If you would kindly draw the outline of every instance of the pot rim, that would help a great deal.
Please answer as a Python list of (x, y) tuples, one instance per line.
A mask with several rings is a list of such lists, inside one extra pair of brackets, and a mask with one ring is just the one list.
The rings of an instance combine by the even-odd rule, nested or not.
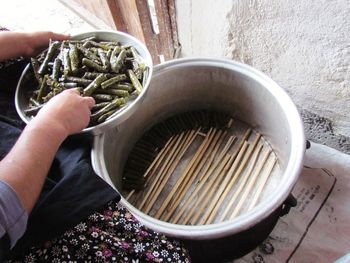
[[(193, 226), (173, 224), (159, 220), (147, 215), (136, 208), (122, 197), (120, 202), (127, 207), (139, 221), (156, 231), (175, 237), (196, 240), (219, 238), (234, 234), (251, 227), (255, 225), (267, 217), (274, 211), (280, 207), (287, 198), (295, 184), (297, 180), (302, 168), (305, 149), (305, 138), (303, 126), (300, 116), (296, 107), (287, 93), (279, 85), (266, 75), (250, 66), (236, 61), (226, 59), (204, 58), (182, 58), (165, 62), (154, 67), (153, 76), (157, 76), (161, 72), (165, 70), (170, 70), (178, 65), (189, 66), (201, 66), (216, 67), (234, 70), (253, 79), (263, 85), (276, 99), (282, 107), (288, 122), (289, 128), (293, 131), (291, 137), (291, 147), (290, 156), (285, 170), (282, 176), (286, 178), (279, 186), (278, 191), (273, 195), (268, 196), (265, 200), (257, 205), (254, 209), (238, 216), (234, 219), (214, 224)], [(113, 185), (108, 175), (104, 158), (96, 158), (96, 153), (104, 151), (104, 146), (105, 134), (102, 134), (95, 138), (91, 157), (94, 170), (104, 179), (118, 191)], [(289, 173), (291, 176), (284, 176)]]

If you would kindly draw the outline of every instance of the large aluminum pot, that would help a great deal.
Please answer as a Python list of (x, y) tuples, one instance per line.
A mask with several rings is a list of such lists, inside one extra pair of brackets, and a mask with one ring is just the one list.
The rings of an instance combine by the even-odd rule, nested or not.
[[(170, 61), (155, 67), (153, 77), (147, 94), (135, 113), (118, 127), (96, 137), (94, 143), (92, 154), (92, 161), (95, 171), (118, 191), (121, 181), (123, 170), (128, 154), (135, 143), (147, 129), (164, 119), (177, 113), (197, 109), (212, 109), (227, 113), (235, 118), (247, 123), (253, 128), (261, 133), (271, 146), (278, 157), (281, 172), (278, 179), (278, 186), (253, 209), (232, 220), (209, 225), (187, 226), (168, 223), (153, 218), (141, 212), (123, 198), (121, 202), (143, 223), (150, 228), (168, 235), (186, 240), (202, 241), (210, 246), (212, 240), (222, 241), (226, 237), (235, 236), (239, 239), (232, 239), (228, 249), (234, 250), (244, 243), (240, 237), (249, 235), (252, 240), (247, 242), (255, 245), (268, 235), (276, 222), (282, 207), (296, 182), (303, 164), (303, 159), (305, 148), (305, 141), (302, 123), (296, 107), (285, 91), (267, 76), (249, 66), (234, 61), (217, 59), (204, 59), (181, 59)], [(264, 232), (263, 236), (259, 240), (257, 231)], [(271, 220), (270, 224), (265, 220)]]

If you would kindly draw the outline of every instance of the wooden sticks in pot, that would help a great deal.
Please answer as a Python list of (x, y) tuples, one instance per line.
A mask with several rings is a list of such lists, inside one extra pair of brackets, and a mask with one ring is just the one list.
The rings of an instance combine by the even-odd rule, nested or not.
[(158, 219), (172, 223), (197, 225), (210, 224), (231, 219), (252, 209), (257, 204), (270, 175), (275, 167), (277, 160), (266, 141), (260, 135), (255, 133), (247, 126), (223, 114), (205, 111), (190, 112), (172, 117), (158, 124), (149, 131), (139, 140), (130, 154), (123, 177), (123, 190), (130, 190), (126, 199), (143, 212)]

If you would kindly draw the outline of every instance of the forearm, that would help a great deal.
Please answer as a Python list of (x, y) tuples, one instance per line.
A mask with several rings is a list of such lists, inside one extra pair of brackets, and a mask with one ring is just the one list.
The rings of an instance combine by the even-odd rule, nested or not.
[(22, 133), (15, 145), (4, 159), (0, 163), (0, 179), (6, 182), (15, 190), (27, 212), (30, 213), (41, 191), (45, 179), (52, 163), (54, 157), (60, 145), (67, 135), (62, 127), (48, 124), (44, 126), (39, 124), (40, 120), (33, 119), (27, 126)]
[(53, 40), (62, 41), (70, 37), (67, 35), (59, 34), (48, 31), (32, 32), (8, 32), (4, 31), (0, 33), (0, 61), (18, 57), (23, 56), (28, 57), (35, 56), (41, 51), (49, 46), (50, 39)]
[(29, 44), (28, 35), (27, 33), (17, 32), (7, 32), (3, 31), (5, 32), (0, 32), (0, 61), (1, 61), (22, 56), (26, 56), (30, 52), (30, 48)]

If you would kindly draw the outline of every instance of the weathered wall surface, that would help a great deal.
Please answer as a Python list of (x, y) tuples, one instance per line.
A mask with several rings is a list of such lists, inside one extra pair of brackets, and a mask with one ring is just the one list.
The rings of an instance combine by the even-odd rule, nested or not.
[[(300, 110), (304, 119), (307, 136), (315, 141), (323, 143), (346, 152), (350, 152), (350, 143), (348, 139), (350, 132), (350, 0), (222, 0), (218, 1), (206, 0), (177, 0), (177, 10), (180, 41), (182, 45), (182, 56), (199, 56), (222, 57), (238, 60), (259, 69), (268, 75), (287, 91)], [(330, 127), (326, 132), (324, 126)]]

